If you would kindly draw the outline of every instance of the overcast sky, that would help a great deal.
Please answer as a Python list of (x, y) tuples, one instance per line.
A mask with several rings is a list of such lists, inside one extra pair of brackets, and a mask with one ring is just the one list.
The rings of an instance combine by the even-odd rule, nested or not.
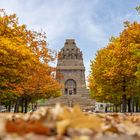
[(83, 52), (84, 59), (84, 63), (86, 68), (86, 76), (88, 76), (90, 68), (90, 62), (95, 56), (97, 50), (107, 45), (108, 41), (111, 36), (118, 36), (123, 28), (123, 22), (127, 20), (132, 21), (130, 22), (136, 21), (140, 21), (140, 15), (138, 15), (134, 8), (140, 4), (140, 0), (0, 0), (0, 8), (4, 8), (8, 13), (16, 13), (19, 18), (20, 23), (26, 24), (28, 28), (40, 31), (41, 29), (47, 33), (47, 37), (48, 47), (54, 49), (58, 51), (63, 47), (65, 39), (70, 38), (75, 38), (77, 45)]

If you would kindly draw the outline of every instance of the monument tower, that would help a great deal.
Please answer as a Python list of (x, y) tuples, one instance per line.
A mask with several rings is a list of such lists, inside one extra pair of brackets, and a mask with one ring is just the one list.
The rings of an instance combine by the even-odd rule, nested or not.
[(56, 104), (58, 102), (62, 104), (63, 105), (73, 106), (75, 104), (79, 104), (82, 109), (89, 107), (93, 107), (95, 102), (94, 101), (93, 99), (90, 99), (89, 92), (87, 88), (86, 89), (85, 74), (85, 69), (83, 61), (83, 55), (79, 48), (77, 47), (74, 39), (66, 39), (66, 40), (63, 47), (58, 54), (58, 58), (56, 70), (56, 79), (57, 79), (59, 83), (63, 85), (62, 92), (62, 96), (60, 97), (51, 99), (47, 101), (47, 105), (52, 106)]
[(79, 94), (88, 93), (88, 90), (86, 89), (85, 74), (85, 68), (83, 62), (83, 55), (79, 48), (77, 47), (74, 39), (66, 39), (64, 46), (59, 53), (58, 58), (57, 68), (56, 73), (58, 82), (64, 85), (62, 91), (63, 95), (74, 95)]

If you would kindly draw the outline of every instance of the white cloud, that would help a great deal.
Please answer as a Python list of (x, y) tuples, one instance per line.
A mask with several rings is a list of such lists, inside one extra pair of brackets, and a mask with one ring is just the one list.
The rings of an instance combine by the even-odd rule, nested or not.
[[(78, 40), (78, 45), (83, 51), (87, 69), (89, 72), (89, 63), (90, 59), (92, 59), (95, 54), (96, 50), (100, 48), (100, 47), (104, 47), (108, 40), (110, 36), (116, 35), (121, 31), (122, 27), (122, 22), (127, 19), (129, 20), (134, 19), (138, 19), (137, 16), (135, 18), (134, 14), (127, 11), (123, 12), (120, 11), (125, 9), (121, 8), (118, 14), (114, 9), (116, 7), (108, 7), (111, 0), (106, 1), (104, 0), (0, 0), (0, 8), (4, 8), (9, 13), (16, 13), (19, 18), (20, 22), (26, 24), (30, 29), (41, 30), (41, 29), (47, 33), (47, 39), (50, 47), (54, 49), (60, 49), (63, 42), (67, 37), (73, 37)], [(127, 7), (125, 7), (125, 3), (122, 2), (123, 7), (127, 9)], [(119, 4), (121, 0), (118, 0)]]
[(87, 20), (83, 23), (85, 24), (82, 24), (82, 28), (84, 33), (85, 33), (85, 37), (89, 40), (90, 40), (95, 43), (99, 46), (102, 46), (102, 48), (106, 41), (106, 35), (104, 31), (101, 26), (94, 23), (95, 22), (91, 20)]
[[(79, 34), (85, 34), (83, 35), (87, 37), (85, 38), (92, 38), (93, 32), (97, 37), (97, 38), (102, 34), (99, 26), (94, 25), (93, 26), (91, 21), (88, 21), (89, 19), (91, 20), (91, 15), (95, 8), (96, 10), (96, 5), (98, 4), (98, 0), (95, 0), (91, 2), (86, 2), (83, 0), (73, 0), (69, 1), (63, 0), (51, 0), (53, 1), (45, 0), (32, 0), (26, 1), (20, 0), (22, 1), (15, 0), (13, 3), (13, 0), (4, 0), (6, 1), (1, 1), (0, 6), (1, 7), (5, 8), (8, 13), (12, 13), (15, 12), (19, 18), (20, 22), (23, 23), (27, 24), (29, 28), (37, 29), (38, 30), (42, 29), (46, 31), (48, 35), (48, 39), (49, 41), (53, 41), (59, 38), (65, 34), (68, 33), (76, 32), (76, 30), (79, 30)], [(96, 40), (95, 38), (94, 41)]]

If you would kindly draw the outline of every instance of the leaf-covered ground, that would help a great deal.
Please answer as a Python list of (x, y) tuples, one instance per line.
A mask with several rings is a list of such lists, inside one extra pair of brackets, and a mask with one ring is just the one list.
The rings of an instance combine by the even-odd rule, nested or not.
[(124, 139), (131, 140), (140, 140), (140, 114), (133, 114), (111, 113), (107, 114), (103, 113), (89, 113), (81, 112), (81, 111), (78, 105), (72, 108), (62, 107), (58, 105), (54, 108), (41, 108), (36, 111), (36, 112), (24, 114), (0, 114), (0, 136), (2, 140), (58, 140), (93, 140), (126, 140)]

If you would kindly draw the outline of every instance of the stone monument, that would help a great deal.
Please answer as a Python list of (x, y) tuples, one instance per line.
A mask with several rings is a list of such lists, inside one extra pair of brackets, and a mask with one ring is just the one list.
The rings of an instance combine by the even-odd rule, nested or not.
[(66, 41), (63, 48), (60, 51), (58, 55), (58, 60), (56, 70), (56, 79), (57, 79), (59, 83), (63, 85), (62, 92), (62, 96), (54, 99), (50, 99), (47, 103), (49, 105), (53, 105), (58, 102), (59, 102), (64, 105), (73, 106), (74, 104), (78, 104), (82, 107), (81, 108), (93, 107), (95, 102), (93, 101), (95, 100), (90, 99), (89, 95), (89, 91), (86, 87), (85, 74), (85, 69), (83, 61), (83, 55), (79, 48), (77, 47), (74, 39), (66, 39)]

